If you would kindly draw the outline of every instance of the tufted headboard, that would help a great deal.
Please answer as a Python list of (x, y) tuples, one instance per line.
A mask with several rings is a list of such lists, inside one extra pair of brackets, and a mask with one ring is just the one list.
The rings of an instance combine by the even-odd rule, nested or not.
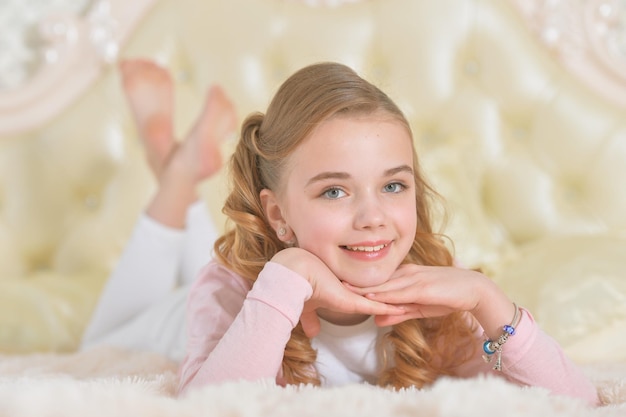
[[(456, 258), (465, 266), (482, 268), (534, 314), (545, 330), (554, 335), (577, 361), (626, 357), (626, 338), (614, 329), (626, 326), (626, 97), (626, 62), (626, 53), (608, 65), (607, 56), (593, 55), (598, 41), (588, 48), (566, 42), (573, 28), (549, 24), (550, 10), (541, 9), (540, 2), (489, 0), (365, 0), (333, 5), (312, 5), (298, 0), (137, 0), (130, 5), (114, 0), (98, 3), (72, 18), (58, 16), (47, 22), (55, 34), (50, 42), (62, 59), (48, 61), (29, 83), (0, 94), (0, 352), (67, 351), (75, 348), (102, 286), (121, 251), (136, 218), (154, 189), (120, 86), (115, 60), (126, 57), (152, 57), (172, 70), (176, 81), (176, 129), (182, 136), (200, 106), (204, 90), (211, 83), (221, 83), (236, 104), (240, 116), (265, 108), (275, 89), (293, 71), (312, 62), (333, 60), (348, 64), (386, 91), (403, 109), (411, 122), (419, 155), (427, 176), (445, 198), (448, 221), (440, 224), (453, 239)], [(226, 184), (223, 173), (207, 182), (203, 193), (219, 226), (224, 220), (220, 210)], [(603, 2), (589, 1), (599, 9), (569, 10), (584, 23), (601, 8)], [(227, 154), (235, 141), (223, 145)]]

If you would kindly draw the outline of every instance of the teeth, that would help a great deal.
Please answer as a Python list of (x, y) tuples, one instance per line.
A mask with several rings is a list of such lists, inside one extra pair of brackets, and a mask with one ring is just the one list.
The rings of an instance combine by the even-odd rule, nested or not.
[(384, 248), (387, 245), (379, 245), (375, 246), (346, 246), (347, 249), (352, 251), (371, 252), (378, 251)]

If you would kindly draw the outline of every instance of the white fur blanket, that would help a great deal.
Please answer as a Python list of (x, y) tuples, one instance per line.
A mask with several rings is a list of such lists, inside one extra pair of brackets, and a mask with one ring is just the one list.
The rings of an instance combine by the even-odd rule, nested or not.
[(595, 365), (584, 368), (597, 387), (605, 405), (595, 408), (586, 407), (576, 400), (550, 395), (543, 389), (518, 387), (498, 378), (477, 378), (465, 380), (443, 378), (428, 389), (393, 391), (366, 385), (353, 385), (337, 388), (298, 387), (280, 388), (269, 382), (241, 382), (203, 388), (177, 399), (174, 394), (177, 385), (175, 364), (156, 354), (101, 348), (86, 352), (61, 355), (48, 354), (21, 356), (0, 356), (0, 416), (21, 417), (160, 416), (206, 416), (227, 417), (252, 416), (293, 417), (322, 416), (327, 417), (442, 416), (568, 416), (587, 417), (626, 416), (626, 364)]

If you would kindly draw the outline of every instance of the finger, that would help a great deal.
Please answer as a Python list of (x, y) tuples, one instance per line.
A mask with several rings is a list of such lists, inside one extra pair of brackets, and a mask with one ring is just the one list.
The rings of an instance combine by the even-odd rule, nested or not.
[(366, 288), (357, 287), (347, 282), (343, 281), (342, 282), (343, 286), (351, 292), (358, 295), (363, 296), (370, 292), (372, 291)]
[(409, 320), (422, 318), (427, 317), (423, 315), (421, 311), (411, 311), (401, 315), (379, 315), (375, 316), (375, 321), (376, 325), (380, 327), (391, 326)]
[(418, 291), (411, 291), (405, 287), (400, 289), (377, 292), (369, 292), (363, 295), (366, 299), (383, 303), (399, 305), (400, 304), (415, 304), (423, 301), (421, 294), (416, 294)]
[(353, 293), (363, 296), (370, 294), (385, 292), (395, 290), (400, 291), (414, 283), (404, 280), (399, 279), (397, 280), (389, 281), (385, 283), (379, 285), (368, 287), (357, 287), (350, 284), (346, 282), (343, 282), (344, 287)]
[(301, 313), (300, 322), (302, 326), (304, 332), (307, 337), (312, 338), (316, 336), (320, 332), (321, 326), (319, 318), (314, 310), (310, 312)]
[(407, 320), (414, 319), (440, 317), (451, 313), (452, 310), (444, 306), (433, 306), (411, 305), (402, 305), (403, 309), (405, 310), (405, 314), (399, 315), (376, 315), (375, 321), (378, 326), (390, 326)]
[(375, 324), (380, 327), (392, 326), (403, 322), (409, 320), (419, 318), (414, 315), (416, 314), (406, 314), (404, 315), (383, 315), (375, 316)]
[(383, 303), (373, 300), (368, 299), (360, 296), (355, 299), (354, 309), (351, 313), (361, 313), (373, 315), (398, 315), (405, 314), (405, 309), (401, 306)]
[(376, 325), (380, 327), (385, 327), (394, 325), (410, 319), (409, 315), (399, 315), (395, 316), (383, 315), (377, 315), (374, 319)]

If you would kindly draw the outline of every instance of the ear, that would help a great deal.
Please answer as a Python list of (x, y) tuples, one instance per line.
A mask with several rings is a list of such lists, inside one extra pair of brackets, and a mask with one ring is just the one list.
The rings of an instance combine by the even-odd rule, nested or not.
[(263, 189), (260, 193), (260, 200), (268, 222), (275, 232), (280, 241), (287, 243), (293, 240), (294, 236), (284, 217), (280, 203), (275, 193), (271, 190), (267, 189)]

